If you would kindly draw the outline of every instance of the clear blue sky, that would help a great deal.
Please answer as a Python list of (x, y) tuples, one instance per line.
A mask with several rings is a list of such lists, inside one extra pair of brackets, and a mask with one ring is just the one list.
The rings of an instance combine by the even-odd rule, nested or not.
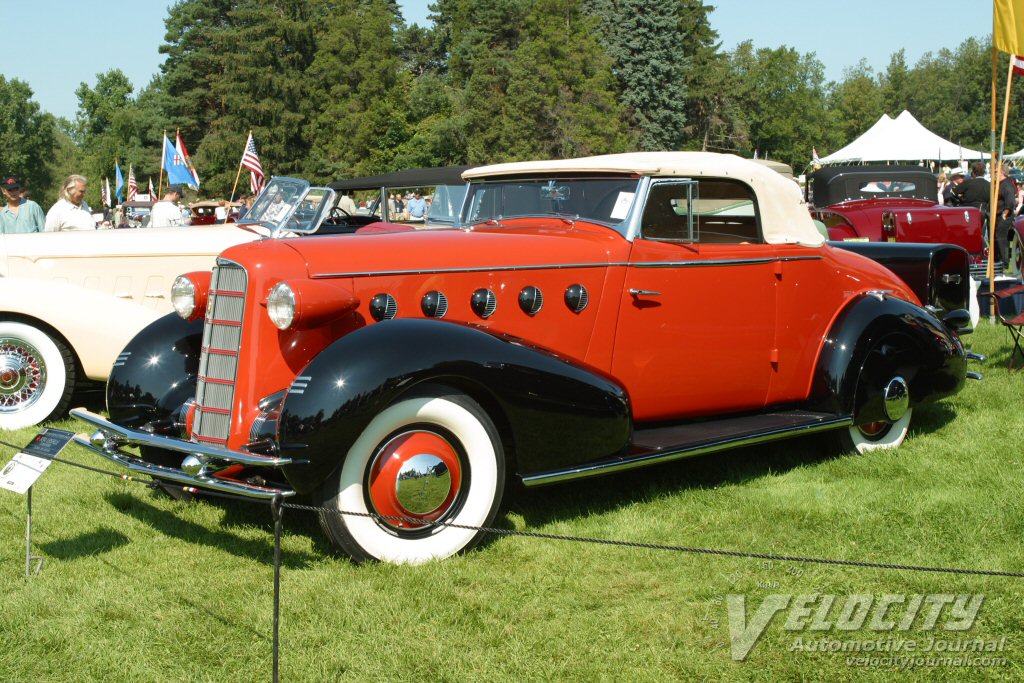
[[(875, 71), (884, 71), (893, 52), (905, 47), (908, 64), (912, 65), (926, 52), (959, 45), (965, 38), (990, 36), (992, 24), (992, 2), (972, 0), (911, 0), (863, 3), (840, 0), (704, 0), (716, 9), (709, 15), (726, 51), (747, 38), (757, 47), (790, 46), (802, 54), (813, 52), (825, 65), (827, 79), (840, 80), (844, 69), (864, 58)], [(163, 21), (171, 0), (0, 0), (4, 32), (0, 41), (4, 58), (2, 76), (27, 81), (43, 110), (73, 119), (77, 110), (75, 91), (82, 82), (95, 86), (96, 75), (116, 67), (124, 71), (138, 91), (148, 83), (163, 59), (157, 50), (164, 37)], [(399, 0), (406, 22), (426, 25), (430, 0)]]

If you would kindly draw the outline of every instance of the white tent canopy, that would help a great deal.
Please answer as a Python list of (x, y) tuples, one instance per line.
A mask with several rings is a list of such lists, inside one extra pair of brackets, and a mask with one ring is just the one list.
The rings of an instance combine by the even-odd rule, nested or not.
[(895, 120), (885, 114), (870, 128), (853, 142), (820, 160), (821, 164), (857, 163), (895, 161), (912, 161), (933, 160), (950, 161), (987, 159), (989, 155), (983, 152), (967, 149), (944, 139), (930, 131), (917, 121), (908, 111), (904, 110)]

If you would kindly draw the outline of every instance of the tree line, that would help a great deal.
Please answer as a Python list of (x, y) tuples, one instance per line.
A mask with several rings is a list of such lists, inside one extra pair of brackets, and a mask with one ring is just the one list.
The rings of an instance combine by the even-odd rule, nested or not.
[[(432, 26), (407, 25), (395, 0), (180, 0), (168, 9), (160, 72), (139, 91), (119, 69), (109, 70), (77, 88), (78, 110), (73, 122), (42, 111), (25, 81), (0, 79), (0, 173), (21, 175), (41, 202), (55, 201), (60, 180), (72, 171), (90, 177), (89, 203), (99, 205), (99, 178), (111, 175), (115, 157), (126, 172), (131, 163), (141, 186), (159, 174), (162, 132), (180, 129), (201, 177), (203, 196), (226, 197), (232, 189), (246, 137), (251, 129), (267, 174), (301, 176), (315, 183), (415, 167), (498, 162), (643, 150), (705, 150), (773, 158), (803, 170), (814, 148), (823, 156), (851, 141), (886, 113), (894, 117), (906, 109), (940, 136), (974, 149), (988, 147), (990, 128), (990, 37), (967, 39), (958, 46), (942, 46), (909, 66), (902, 49), (892, 54), (886, 70), (877, 73), (863, 61), (847, 69), (839, 81), (826, 81), (821, 61), (792, 47), (757, 48), (749, 41), (725, 51), (708, 19), (711, 7), (698, 0), (437, 0), (430, 6)], [(1007, 152), (1024, 142), (1024, 121), (1011, 115)], [(1004, 80), (1008, 57), (1000, 54), (999, 72)], [(1010, 112), (1024, 103), (1015, 89)]]

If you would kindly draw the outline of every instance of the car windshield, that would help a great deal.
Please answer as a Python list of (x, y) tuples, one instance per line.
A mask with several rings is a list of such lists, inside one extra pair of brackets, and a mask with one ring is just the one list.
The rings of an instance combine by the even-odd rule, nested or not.
[(639, 182), (637, 177), (573, 177), (487, 180), (470, 182), (460, 224), (467, 226), (513, 218), (550, 216), (575, 220), (584, 220), (611, 226), (621, 223), (628, 217), (635, 199)]
[(333, 202), (335, 194), (331, 189), (312, 187), (306, 181), (289, 178), (279, 178), (275, 177), (265, 187), (245, 215), (244, 219), (239, 219), (238, 224), (260, 224), (276, 233), (286, 231), (296, 233), (313, 233), (319, 226), (328, 208)]

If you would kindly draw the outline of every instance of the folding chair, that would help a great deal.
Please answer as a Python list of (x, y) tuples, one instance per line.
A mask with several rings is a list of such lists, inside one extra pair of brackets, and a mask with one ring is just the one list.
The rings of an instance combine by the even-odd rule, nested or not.
[(1008, 329), (1014, 342), (1014, 347), (1010, 355), (1009, 370), (1013, 371), (1015, 356), (1018, 352), (1024, 360), (1024, 349), (1021, 344), (1024, 333), (1024, 312), (1006, 315), (1002, 312), (1000, 303), (1018, 294), (1024, 293), (1024, 284), (1020, 284), (992, 292), (985, 292), (980, 295), (992, 298), (992, 310), (1002, 325)]

